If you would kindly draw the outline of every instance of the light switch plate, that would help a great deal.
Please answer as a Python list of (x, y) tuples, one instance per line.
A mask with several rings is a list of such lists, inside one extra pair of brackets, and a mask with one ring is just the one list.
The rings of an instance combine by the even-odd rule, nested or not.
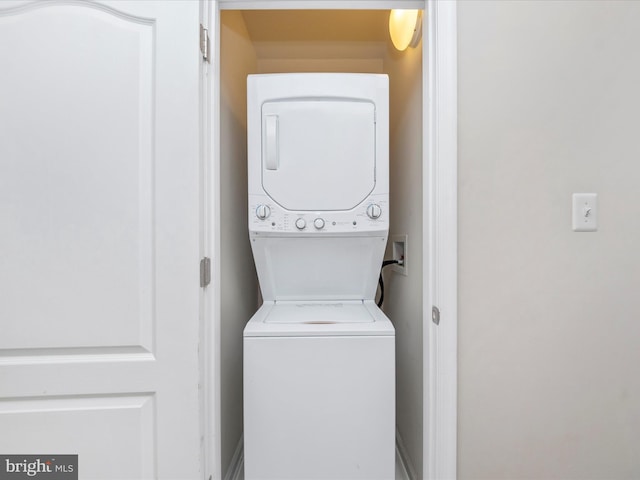
[(597, 231), (597, 194), (593, 193), (574, 193), (572, 196), (572, 225), (573, 231), (580, 232), (590, 232)]

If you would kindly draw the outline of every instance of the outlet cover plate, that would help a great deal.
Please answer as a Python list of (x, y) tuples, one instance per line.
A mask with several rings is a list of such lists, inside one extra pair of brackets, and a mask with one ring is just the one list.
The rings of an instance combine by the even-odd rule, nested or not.
[(392, 258), (395, 260), (403, 259), (403, 265), (398, 265), (396, 264), (391, 266), (392, 270), (396, 273), (406, 276), (408, 275), (408, 264), (407, 260), (408, 246), (408, 236), (405, 234), (398, 235), (392, 235), (391, 239), (392, 243)]

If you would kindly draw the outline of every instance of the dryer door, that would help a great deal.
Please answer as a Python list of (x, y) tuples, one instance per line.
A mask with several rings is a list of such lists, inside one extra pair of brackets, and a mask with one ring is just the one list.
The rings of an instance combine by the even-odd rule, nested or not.
[(374, 188), (376, 159), (375, 142), (375, 107), (372, 102), (350, 99), (288, 99), (284, 101), (265, 102), (262, 107), (262, 181), (264, 190), (277, 203), (288, 210), (306, 211), (350, 210), (365, 200)]

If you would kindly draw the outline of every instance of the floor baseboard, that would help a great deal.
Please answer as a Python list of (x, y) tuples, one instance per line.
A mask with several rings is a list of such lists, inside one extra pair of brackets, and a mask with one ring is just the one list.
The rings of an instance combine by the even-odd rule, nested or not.
[[(408, 454), (406, 447), (399, 431), (396, 431), (396, 480), (400, 480), (401, 477), (404, 480), (417, 480), (418, 476)], [(400, 468), (403, 471), (399, 471)]]
[(244, 480), (244, 439), (243, 434), (239, 440), (226, 473), (224, 476), (224, 480)]

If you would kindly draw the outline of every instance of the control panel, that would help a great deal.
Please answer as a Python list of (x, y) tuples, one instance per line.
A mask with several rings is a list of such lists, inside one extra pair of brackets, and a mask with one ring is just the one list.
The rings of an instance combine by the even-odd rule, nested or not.
[(250, 231), (281, 233), (299, 233), (310, 234), (385, 231), (388, 229), (389, 208), (387, 194), (372, 195), (365, 201), (352, 210), (344, 211), (290, 211), (283, 208), (266, 195), (249, 195), (248, 227)]

